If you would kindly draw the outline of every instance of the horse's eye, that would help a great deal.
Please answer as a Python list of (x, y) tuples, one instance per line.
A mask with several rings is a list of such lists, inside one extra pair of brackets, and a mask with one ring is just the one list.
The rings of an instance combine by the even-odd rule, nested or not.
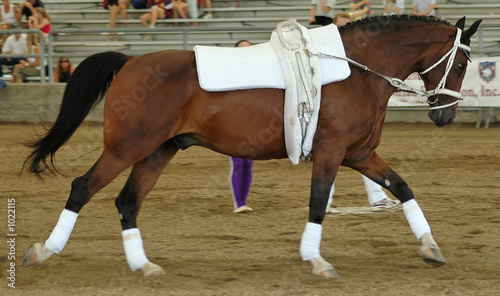
[(463, 70), (465, 67), (465, 65), (461, 63), (458, 63), (458, 68), (459, 70)]

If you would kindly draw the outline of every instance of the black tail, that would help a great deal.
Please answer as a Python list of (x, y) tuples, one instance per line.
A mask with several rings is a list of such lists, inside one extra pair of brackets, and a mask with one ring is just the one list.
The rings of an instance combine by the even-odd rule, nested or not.
[[(44, 136), (24, 144), (28, 147), (34, 150), (25, 161), (21, 172), (26, 167), (41, 180), (41, 174), (47, 170), (54, 174), (58, 172), (54, 164), (54, 156), (57, 150), (67, 142), (84, 120), (89, 113), (104, 97), (108, 89), (116, 74), (131, 57), (125, 55), (117, 52), (105, 52), (92, 55), (79, 64), (70, 78), (65, 89), (58, 116), (52, 127), (48, 129)], [(50, 163), (46, 160), (50, 155)]]

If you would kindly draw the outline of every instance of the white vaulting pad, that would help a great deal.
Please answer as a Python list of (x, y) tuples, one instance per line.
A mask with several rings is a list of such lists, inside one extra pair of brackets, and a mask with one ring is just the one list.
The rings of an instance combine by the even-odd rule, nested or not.
[[(225, 91), (241, 89), (266, 88), (272, 88), (285, 89), (285, 82), (279, 58), (271, 42), (260, 44), (248, 47), (232, 48), (200, 46), (194, 46), (200, 85), (205, 91)], [(317, 51), (326, 54), (345, 57), (345, 53), (338, 29), (334, 24), (309, 30), (310, 36)], [(343, 60), (334, 58), (321, 58), (320, 62), (322, 70), (322, 85), (345, 79), (350, 75), (350, 70), (347, 62)]]

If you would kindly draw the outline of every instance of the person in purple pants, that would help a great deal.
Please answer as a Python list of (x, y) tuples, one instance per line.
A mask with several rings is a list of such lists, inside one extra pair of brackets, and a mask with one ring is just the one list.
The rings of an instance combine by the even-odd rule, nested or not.
[(229, 179), (230, 185), (233, 201), (234, 209), (235, 207), (234, 213), (244, 213), (249, 212), (254, 210), (245, 203), (247, 198), (251, 184), (252, 178), (252, 168), (253, 160), (250, 160), (233, 157), (230, 157), (230, 174)]
[[(246, 201), (249, 191), (251, 185), (252, 177), (252, 168), (253, 160), (248, 160), (230, 156), (230, 166), (231, 164), (229, 179), (235, 213), (244, 213), (249, 212), (254, 210), (247, 205)], [(247, 47), (252, 45), (249, 41), (245, 40), (239, 40), (235, 45), (235, 47)]]

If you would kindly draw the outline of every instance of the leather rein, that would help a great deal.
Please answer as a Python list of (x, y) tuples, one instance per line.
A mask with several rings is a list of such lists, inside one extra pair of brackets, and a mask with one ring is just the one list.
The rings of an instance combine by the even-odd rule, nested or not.
[(437, 103), (438, 99), (431, 101), (430, 97), (441, 94), (455, 97), (458, 99), (451, 103), (439, 106), (430, 107), (430, 110), (440, 109), (452, 106), (459, 103), (462, 99), (460, 92), (455, 91), (445, 88), (445, 83), (449, 73), (453, 65), (456, 53), (459, 48), (469, 57), (470, 47), (460, 42), (462, 32), (461, 28), (457, 28), (456, 34), (452, 48), (435, 63), (425, 70), (418, 73), (421, 75), (426, 74), (444, 61), (447, 57), (451, 57), (448, 60), (443, 77), (437, 85), (435, 89), (427, 91), (422, 91), (405, 83), (404, 81), (398, 78), (390, 77), (373, 70), (364, 65), (357, 62), (346, 57), (342, 57), (321, 53), (314, 53), (308, 52), (309, 57), (316, 56), (319, 58), (335, 58), (344, 60), (351, 64), (381, 77), (388, 81), (390, 85), (400, 90), (411, 92), (415, 93), (420, 96), (427, 97), (427, 102), (431, 105)]

